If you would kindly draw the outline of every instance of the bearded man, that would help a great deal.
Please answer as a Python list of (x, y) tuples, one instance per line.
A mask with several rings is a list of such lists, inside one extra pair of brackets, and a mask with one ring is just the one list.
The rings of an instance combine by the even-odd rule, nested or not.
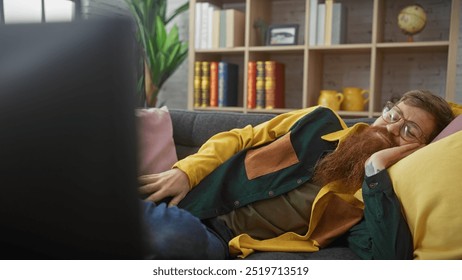
[[(262, 124), (220, 133), (212, 137), (194, 154), (176, 163), (172, 169), (162, 173), (140, 177), (140, 193), (146, 196), (145, 205), (145, 217), (151, 233), (153, 258), (176, 259), (224, 259), (239, 255), (244, 257), (255, 251), (315, 252), (327, 246), (341, 236), (345, 236), (349, 246), (359, 257), (367, 259), (411, 259), (413, 252), (411, 235), (401, 212), (401, 208), (386, 169), (401, 159), (429, 143), (454, 117), (450, 107), (445, 100), (429, 92), (416, 90), (408, 92), (395, 104), (387, 104), (382, 115), (370, 126), (361, 122), (349, 128), (335, 112), (323, 107), (314, 107), (282, 114)], [(171, 197), (169, 207), (159, 201)]]

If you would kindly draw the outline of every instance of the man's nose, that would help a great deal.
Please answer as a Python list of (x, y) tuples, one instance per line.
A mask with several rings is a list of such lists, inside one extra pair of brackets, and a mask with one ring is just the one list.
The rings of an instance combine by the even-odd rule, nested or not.
[(400, 121), (393, 123), (389, 124), (388, 123), (386, 127), (388, 132), (393, 135), (395, 136), (399, 136), (400, 134), (400, 130), (402, 125), (402, 121), (404, 120), (398, 120)]

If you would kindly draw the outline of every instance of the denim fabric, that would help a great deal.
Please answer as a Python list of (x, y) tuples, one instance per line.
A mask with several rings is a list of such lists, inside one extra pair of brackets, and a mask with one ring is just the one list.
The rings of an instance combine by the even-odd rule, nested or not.
[(151, 255), (152, 259), (224, 259), (228, 258), (228, 246), (216, 233), (207, 227), (196, 217), (185, 210), (176, 207), (169, 207), (164, 203), (157, 205), (152, 202), (143, 201), (144, 217), (147, 228)]

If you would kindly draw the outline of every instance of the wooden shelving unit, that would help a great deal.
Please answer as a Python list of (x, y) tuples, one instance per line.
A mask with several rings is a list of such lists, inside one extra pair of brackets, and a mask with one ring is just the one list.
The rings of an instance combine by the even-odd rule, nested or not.
[[(412, 89), (428, 89), (450, 101), (455, 99), (456, 71), (460, 0), (442, 1), (420, 0), (419, 4), (427, 10), (427, 24), (422, 32), (414, 36), (414, 42), (409, 43), (396, 25), (398, 12), (405, 6), (415, 3), (410, 0), (334, 0), (343, 4), (347, 10), (347, 21), (346, 41), (343, 45), (309, 45), (310, 0), (225, 0), (199, 1), (191, 0), (190, 5), (190, 27), (188, 89), (188, 109), (203, 110), (269, 113), (279, 113), (317, 105), (320, 89), (333, 89), (341, 91), (343, 87), (354, 86), (369, 90), (369, 102), (364, 111), (358, 112), (339, 111), (340, 115), (347, 117), (371, 117), (379, 115), (382, 108), (387, 100), (397, 98), (406, 91)], [(245, 31), (245, 45), (241, 47), (212, 49), (195, 49), (194, 35), (195, 29), (195, 2), (210, 2), (222, 8), (232, 7), (244, 11), (246, 16)], [(239, 64), (238, 107), (193, 108), (193, 94), (194, 64), (195, 60), (221, 60)], [(252, 60), (278, 60), (286, 65), (285, 75), (286, 79), (285, 96), (286, 108), (270, 110), (247, 109), (247, 63)], [(263, 19), (268, 25), (294, 23), (299, 24), (299, 44), (294, 46), (265, 46), (253, 25), (256, 19)]]

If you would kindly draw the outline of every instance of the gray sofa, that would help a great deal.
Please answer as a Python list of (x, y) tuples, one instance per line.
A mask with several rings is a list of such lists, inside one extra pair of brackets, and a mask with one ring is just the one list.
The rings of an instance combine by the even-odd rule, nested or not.
[[(170, 109), (170, 112), (173, 125), (173, 134), (178, 158), (181, 159), (197, 151), (204, 142), (213, 135), (219, 132), (237, 128), (243, 127), (249, 124), (256, 125), (272, 118), (276, 114), (256, 114), (252, 113), (250, 114), (227, 112), (194, 111)], [(289, 259), (293, 260), (298, 259), (316, 259), (323, 260), (346, 259), (360, 259), (350, 249), (345, 246), (342, 237), (329, 247), (315, 253), (304, 253), (268, 252), (258, 252), (249, 256), (248, 259)], [(351, 125), (359, 121), (364, 122), (371, 123), (374, 119), (366, 118), (360, 118), (356, 119), (349, 119), (345, 120), (347, 125)]]

